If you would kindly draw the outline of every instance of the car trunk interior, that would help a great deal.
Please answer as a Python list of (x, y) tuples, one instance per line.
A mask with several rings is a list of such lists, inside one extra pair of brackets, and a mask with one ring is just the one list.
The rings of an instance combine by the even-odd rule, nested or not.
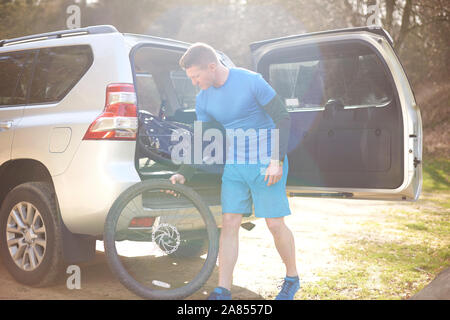
[[(148, 117), (162, 126), (166, 128), (168, 124), (174, 124), (187, 128), (192, 127), (195, 118), (195, 98), (197, 91), (178, 64), (178, 62), (184, 51), (157, 47), (148, 44), (135, 51), (134, 60), (135, 84), (138, 101), (138, 108), (140, 112), (149, 112)], [(138, 171), (142, 179), (167, 179), (178, 170), (178, 166), (171, 164), (169, 158), (158, 161), (159, 157), (150, 157), (141, 151), (147, 147), (138, 143), (136, 154), (136, 162)], [(220, 196), (221, 176), (219, 172), (214, 173), (199, 171), (187, 184), (198, 192), (208, 205), (220, 205)], [(140, 136), (148, 133), (140, 129)]]
[(257, 70), (269, 81), (276, 91), (286, 102), (291, 118), (291, 128), (288, 152), (289, 162), (288, 186), (305, 186), (327, 188), (338, 188), (395, 189), (403, 183), (403, 127), (401, 107), (392, 77), (385, 63), (371, 46), (365, 43), (354, 40), (298, 47), (294, 46), (283, 50), (274, 50), (262, 57)]

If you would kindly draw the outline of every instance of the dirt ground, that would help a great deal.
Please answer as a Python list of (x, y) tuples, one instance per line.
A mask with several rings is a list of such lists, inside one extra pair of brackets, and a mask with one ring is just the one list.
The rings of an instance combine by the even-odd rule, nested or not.
[[(412, 211), (421, 210), (424, 205), (420, 201), (415, 203), (407, 203), (355, 200), (323, 200), (303, 198), (290, 198), (290, 205), (293, 214), (285, 219), (294, 234), (299, 273), (302, 284), (318, 281), (318, 269), (322, 272), (331, 271), (340, 263), (333, 254), (333, 248), (338, 248), (350, 240), (365, 237), (361, 226), (367, 221), (375, 221), (384, 217), (378, 212), (398, 207)], [(262, 219), (254, 220), (256, 226), (251, 232), (240, 228), (240, 241), (239, 256), (234, 275), (234, 284), (232, 288), (233, 299), (273, 299), (276, 291), (276, 286), (284, 276), (285, 270), (280, 258), (275, 249), (271, 235)], [(56, 286), (48, 288), (33, 288), (21, 285), (14, 281), (0, 263), (0, 299), (140, 299), (136, 295), (129, 291), (113, 276), (108, 267), (105, 256), (102, 251), (97, 251), (96, 257), (93, 261), (80, 265), (81, 271), (81, 289), (68, 289), (65, 281)], [(205, 299), (211, 290), (216, 286), (218, 277), (218, 268), (216, 267), (211, 277), (203, 288), (188, 299)], [(383, 230), (379, 230), (378, 237), (397, 237), (389, 233), (383, 234)], [(98, 246), (103, 246), (99, 241)]]

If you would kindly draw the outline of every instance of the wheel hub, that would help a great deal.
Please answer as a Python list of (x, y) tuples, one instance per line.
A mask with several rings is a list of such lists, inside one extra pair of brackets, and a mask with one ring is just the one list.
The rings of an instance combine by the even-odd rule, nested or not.
[(33, 244), (34, 244), (35, 240), (37, 237), (37, 235), (33, 233), (31, 227), (27, 227), (27, 228), (24, 232), (24, 234), (25, 242), (30, 245)]
[(170, 254), (177, 250), (180, 244), (180, 235), (176, 227), (166, 223), (162, 223), (156, 227), (152, 234), (152, 238), (154, 242), (158, 244), (158, 245), (166, 254)]

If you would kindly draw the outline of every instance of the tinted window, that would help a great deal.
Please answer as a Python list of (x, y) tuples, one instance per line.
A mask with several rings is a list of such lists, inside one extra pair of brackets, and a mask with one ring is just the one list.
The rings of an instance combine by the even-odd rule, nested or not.
[(24, 104), (26, 101), (27, 90), (32, 70), (34, 51), (28, 51), (24, 52), (19, 52), (0, 54), (0, 105), (11, 105)]
[(287, 63), (271, 64), (269, 68), (270, 81), (274, 88), (285, 100), (288, 107), (292, 110), (304, 108), (310, 108), (323, 107), (328, 100), (340, 100), (345, 108), (372, 107), (387, 105), (392, 98), (392, 90), (389, 80), (384, 71), (384, 67), (375, 54), (348, 54), (334, 57), (328, 57), (311, 59)]
[(34, 103), (55, 102), (61, 100), (76, 84), (90, 67), (92, 63), (92, 53), (89, 46), (67, 46), (69, 47), (46, 48), (40, 50), (34, 75), (30, 98), (30, 103)]
[(158, 115), (162, 104), (162, 100), (158, 91), (153, 75), (149, 73), (138, 73), (136, 74), (138, 101), (140, 110), (145, 110), (156, 116)]
[(184, 70), (179, 69), (175, 71), (170, 71), (170, 77), (175, 90), (180, 105), (182, 109), (195, 109), (196, 96), (199, 92), (199, 88), (193, 85), (191, 81), (187, 76)]

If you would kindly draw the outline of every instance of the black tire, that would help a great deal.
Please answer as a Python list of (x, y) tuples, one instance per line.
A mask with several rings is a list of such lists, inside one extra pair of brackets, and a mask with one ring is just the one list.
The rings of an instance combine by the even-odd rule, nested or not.
[[(38, 287), (50, 286), (59, 280), (63, 273), (64, 268), (63, 249), (62, 231), (61, 222), (56, 199), (56, 195), (53, 189), (49, 183), (41, 182), (29, 182), (20, 185), (11, 190), (6, 197), (0, 210), (0, 252), (1, 258), (6, 268), (13, 277), (19, 282), (28, 285)], [(33, 270), (29, 270), (16, 264), (7, 242), (7, 225), (10, 214), (15, 207), (22, 202), (30, 203), (38, 212), (40, 216), (40, 221), (45, 227), (45, 232), (41, 234), (45, 242), (45, 250), (41, 249), (42, 259)], [(19, 233), (9, 233), (10, 238), (13, 235), (18, 238), (24, 239), (25, 237)], [(25, 253), (22, 259), (25, 260)], [(28, 261), (31, 261), (29, 254)]]
[[(213, 271), (216, 264), (219, 248), (218, 229), (215, 221), (208, 207), (197, 193), (192, 189), (186, 186), (179, 184), (173, 184), (168, 180), (161, 180), (149, 180), (138, 183), (125, 190), (116, 200), (113, 204), (106, 218), (104, 232), (104, 239), (105, 253), (108, 264), (113, 273), (126, 288), (143, 298), (148, 299), (182, 299), (191, 295), (201, 288), (209, 278)], [(167, 290), (162, 290), (152, 289), (143, 285), (134, 279), (128, 272), (123, 265), (120, 259), (115, 246), (115, 231), (117, 222), (122, 211), (128, 203), (138, 195), (151, 190), (172, 190), (182, 195), (191, 201), (196, 206), (202, 217), (206, 226), (207, 238), (209, 242), (208, 253), (207, 257), (200, 272), (186, 285), (178, 288)]]

